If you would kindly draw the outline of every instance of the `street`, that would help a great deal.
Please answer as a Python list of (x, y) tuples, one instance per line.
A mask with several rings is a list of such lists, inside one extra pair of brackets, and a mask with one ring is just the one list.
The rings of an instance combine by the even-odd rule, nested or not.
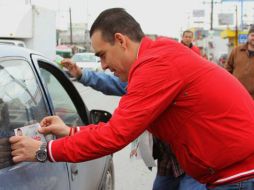
[[(148, 190), (152, 189), (152, 185), (156, 174), (156, 167), (151, 171), (146, 167), (142, 160), (132, 160), (129, 158), (130, 148), (130, 144), (123, 149), (114, 154), (115, 179), (115, 190)], [(94, 109), (106, 110), (112, 113), (116, 107), (119, 101), (120, 97), (110, 96), (106, 96), (99, 92), (95, 91), (89, 87), (85, 87), (79, 83), (73, 82), (79, 91), (87, 106), (89, 110)]]

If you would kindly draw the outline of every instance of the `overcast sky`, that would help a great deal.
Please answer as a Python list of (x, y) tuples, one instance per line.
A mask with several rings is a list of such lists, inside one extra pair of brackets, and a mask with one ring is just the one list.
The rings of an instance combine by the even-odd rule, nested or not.
[[(123, 7), (139, 22), (145, 33), (165, 35), (170, 36), (174, 36), (179, 33), (187, 27), (188, 19), (188, 10), (190, 13), (190, 7), (193, 7), (193, 2), (201, 2), (198, 0), (176, 0), (178, 1), (160, 0), (153, 1), (149, 0), (76, 0), (77, 4), (73, 0), (71, 5), (73, 8), (73, 10), (79, 10), (77, 13), (77, 20), (83, 13), (83, 18), (88, 19), (89, 24), (91, 24), (99, 13), (105, 9), (112, 7)], [(78, 1), (83, 3), (83, 9), (79, 5)], [(88, 3), (88, 11), (83, 11), (87, 6)], [(88, 12), (88, 15), (85, 13)]]
[[(71, 7), (72, 11), (72, 17), (74, 22), (88, 22), (90, 27), (93, 22), (100, 12), (108, 8), (117, 7), (123, 7), (139, 22), (145, 33), (154, 34), (164, 35), (173, 37), (177, 36), (184, 30), (188, 27), (188, 16), (192, 13), (192, 9), (196, 7), (203, 7), (202, 0), (158, 0), (154, 1), (148, 0), (32, 0), (32, 2), (39, 4), (43, 4), (49, 8), (56, 9), (64, 15), (68, 14), (67, 13), (68, 7)], [(69, 18), (62, 16), (65, 20)], [(45, 3), (48, 1), (49, 3)]]
[[(145, 33), (162, 35), (174, 37), (179, 37), (180, 33), (187, 28), (190, 27), (190, 18), (192, 14), (193, 9), (205, 9), (206, 13), (205, 23), (208, 29), (210, 20), (210, 4), (211, 0), (141, 0), (22, 0), (0, 0), (0, 6), (2, 2), (19, 2), (30, 1), (35, 4), (38, 4), (51, 9), (58, 11), (58, 17), (57, 21), (63, 25), (69, 26), (65, 23), (69, 22), (68, 12), (68, 8), (71, 7), (72, 13), (72, 18), (73, 22), (88, 22), (90, 28), (91, 25), (100, 12), (108, 8), (117, 7), (123, 7), (139, 22)], [(215, 4), (214, 7), (215, 11), (222, 10), (227, 11), (225, 7), (220, 4)], [(230, 7), (228, 3), (223, 3), (225, 4), (232, 9), (232, 2)], [(251, 12), (254, 12), (253, 8)], [(254, 4), (254, 1), (251, 3)], [(202, 2), (206, 2), (205, 4)]]

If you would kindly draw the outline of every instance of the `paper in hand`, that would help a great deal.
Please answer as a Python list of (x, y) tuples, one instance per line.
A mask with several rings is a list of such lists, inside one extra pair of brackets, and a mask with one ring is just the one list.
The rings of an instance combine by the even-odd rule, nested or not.
[(45, 135), (45, 136), (37, 131), (41, 127), (39, 123), (34, 123), (36, 124), (33, 124), (22, 127), (14, 129), (14, 132), (16, 136), (28, 136), (36, 140), (44, 142), (47, 142), (53, 139), (53, 136), (49, 134), (50, 135)]

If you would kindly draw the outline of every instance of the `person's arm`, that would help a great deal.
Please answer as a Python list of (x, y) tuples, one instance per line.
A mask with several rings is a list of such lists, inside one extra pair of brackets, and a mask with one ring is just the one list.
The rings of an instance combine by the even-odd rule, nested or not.
[[(92, 124), (84, 127), (78, 132), (78, 128), (74, 131), (64, 124), (62, 120), (56, 116), (50, 116), (43, 119), (40, 123), (42, 127), (40, 130), (41, 133), (46, 134), (51, 133), (63, 138), (50, 141), (47, 146), (47, 151), (50, 161), (55, 162), (81, 162), (90, 160), (114, 153), (127, 145), (135, 139), (153, 124), (160, 116), (172, 103), (176, 97), (182, 90), (184, 86), (184, 82), (181, 75), (175, 67), (167, 62), (162, 62), (154, 57), (144, 63), (140, 63), (138, 68), (134, 68), (130, 74), (132, 77), (128, 86), (128, 92), (122, 97), (118, 107), (114, 112), (111, 119), (106, 123), (100, 123), (97, 125)], [(25, 136), (14, 136), (9, 139), (12, 145), (13, 162), (31, 161), (35, 161), (35, 152), (39, 149), (41, 142)]]
[(81, 83), (86, 86), (89, 86), (96, 90), (101, 92), (107, 95), (115, 95), (120, 96), (126, 93), (125, 89), (127, 85), (127, 83), (123, 82), (120, 81), (119, 78), (109, 74), (107, 74), (103, 72), (99, 72), (91, 71), (87, 69), (83, 69), (83, 72), (80, 67), (74, 63), (71, 59), (65, 59), (61, 61), (61, 65), (66, 68), (69, 72), (71, 76), (75, 77)]
[(225, 64), (224, 63), (224, 68), (232, 74), (234, 69), (234, 59), (235, 49), (233, 49), (230, 54), (230, 55), (227, 60)]
[(183, 81), (181, 80), (177, 70), (170, 68), (170, 75), (168, 74), (169, 68), (163, 69), (159, 62), (153, 61), (152, 64), (142, 64), (142, 69), (135, 68), (135, 73), (130, 73), (133, 75), (129, 84), (127, 94), (122, 97), (118, 107), (115, 111), (111, 119), (108, 123), (100, 123), (97, 125), (90, 125), (84, 128), (79, 132), (74, 135), (52, 141), (48, 144), (48, 149), (51, 161), (58, 161), (79, 162), (93, 159), (114, 153), (127, 145), (135, 139), (155, 121), (160, 114), (165, 111), (183, 87)]
[(99, 72), (91, 71), (87, 69), (84, 69), (82, 75), (79, 80), (79, 82), (86, 86), (89, 86), (96, 90), (101, 92), (107, 95), (114, 95), (121, 96), (125, 94), (126, 92), (125, 87), (126, 89), (127, 83), (125, 82), (121, 82), (119, 78), (114, 76), (114, 75), (103, 73), (105, 72)]

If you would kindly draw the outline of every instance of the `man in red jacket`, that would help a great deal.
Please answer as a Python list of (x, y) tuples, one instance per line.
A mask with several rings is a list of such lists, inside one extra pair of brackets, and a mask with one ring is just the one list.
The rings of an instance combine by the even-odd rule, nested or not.
[(144, 36), (144, 34), (136, 20), (123, 9), (119, 8), (113, 8), (104, 11), (98, 16), (91, 28), (90, 33), (92, 44), (97, 56), (101, 58), (102, 69), (109, 69), (123, 81), (128, 81), (127, 93), (121, 99), (118, 107), (114, 112), (109, 122), (83, 127), (67, 127), (60, 118), (56, 116), (47, 117), (42, 120), (40, 132), (44, 134), (51, 133), (61, 138), (51, 141), (47, 144), (32, 139), (28, 137), (15, 136), (10, 138), (14, 163), (25, 161), (45, 161), (47, 157), (51, 162), (81, 162), (101, 157), (115, 152), (121, 149), (131, 142), (143, 132), (147, 130), (170, 145), (182, 167), (186, 173), (201, 182), (217, 189), (233, 189), (247, 184), (253, 190), (254, 162), (254, 104), (250, 95), (237, 79), (223, 69), (193, 53), (190, 49), (173, 40), (166, 38), (160, 38), (154, 41)]
[(193, 42), (193, 32), (189, 30), (186, 30), (183, 32), (182, 39), (181, 43), (186, 46), (193, 50), (193, 51), (199, 55), (201, 55), (200, 50), (197, 46), (194, 46), (192, 42)]

